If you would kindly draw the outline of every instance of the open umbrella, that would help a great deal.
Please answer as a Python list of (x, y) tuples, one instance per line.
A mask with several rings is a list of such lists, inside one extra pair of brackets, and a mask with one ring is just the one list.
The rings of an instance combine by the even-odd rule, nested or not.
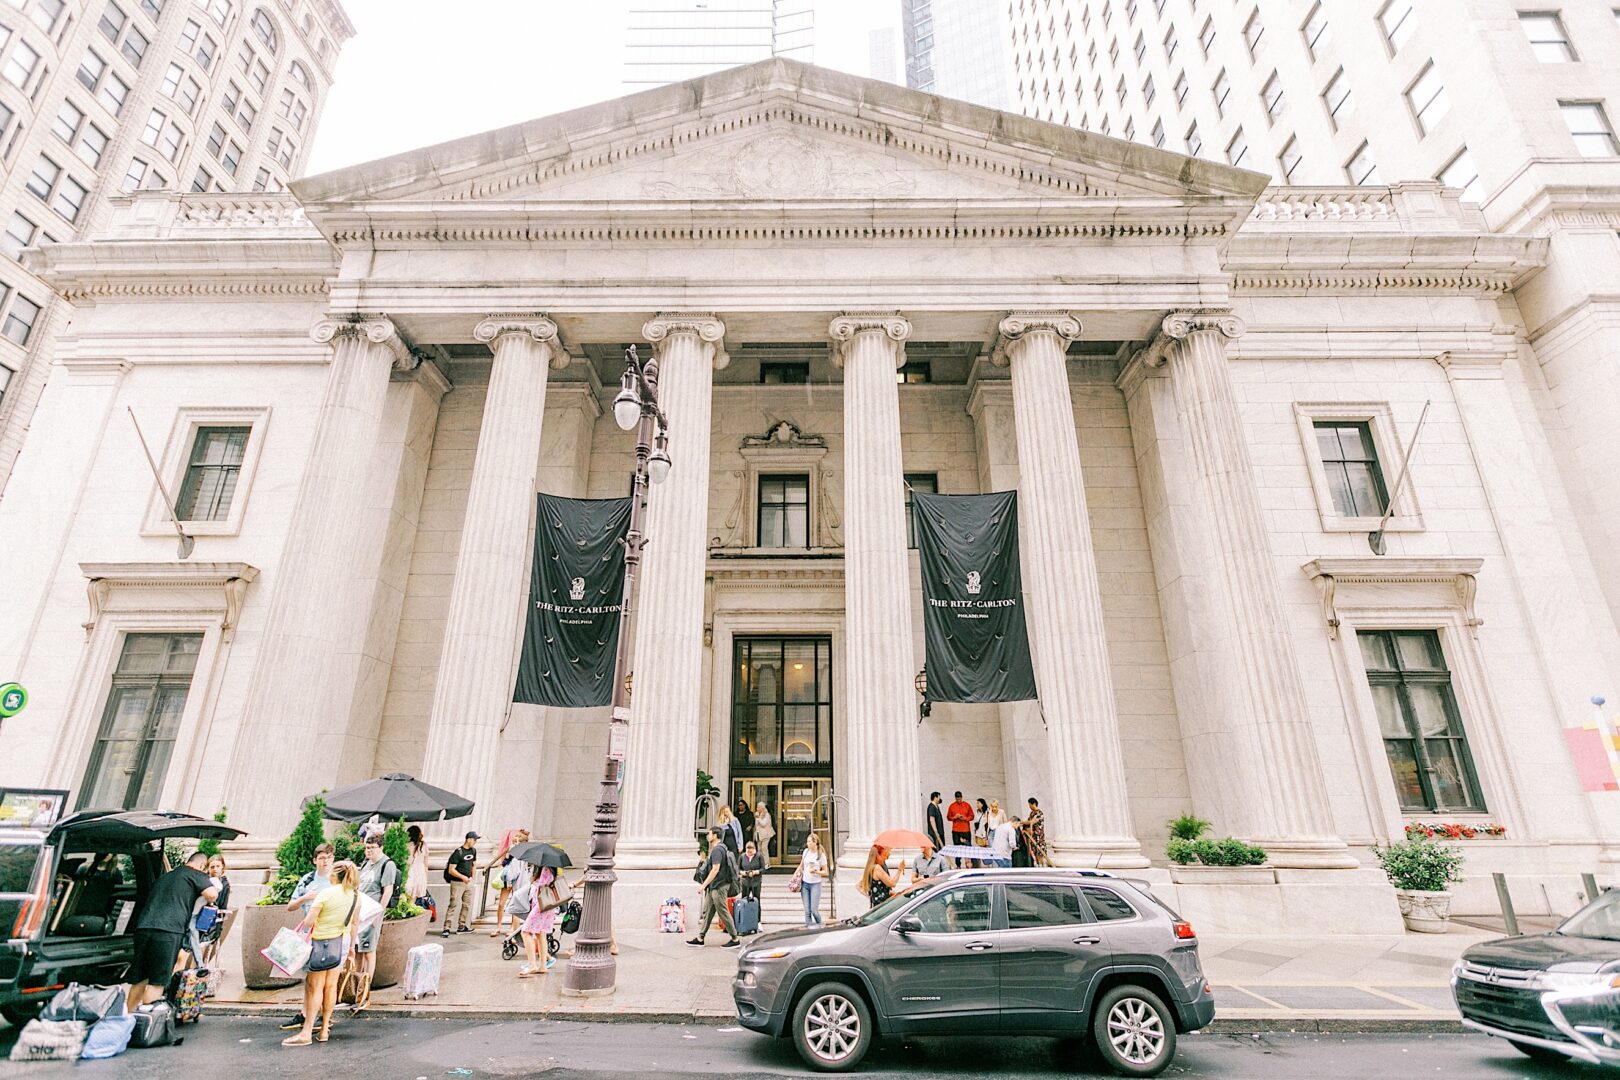
[(873, 845), (887, 849), (904, 848), (918, 848), (933, 842), (923, 833), (913, 829), (896, 828), (883, 831), (873, 838)]
[(512, 846), (509, 853), (512, 858), (540, 867), (567, 868), (572, 866), (571, 860), (565, 851), (550, 844), (539, 842), (528, 842)]
[(332, 820), (358, 822), (377, 816), (384, 821), (433, 821), (468, 816), (475, 806), (471, 800), (418, 780), (406, 773), (391, 773), (378, 778), (331, 792), (325, 796), (325, 818)]

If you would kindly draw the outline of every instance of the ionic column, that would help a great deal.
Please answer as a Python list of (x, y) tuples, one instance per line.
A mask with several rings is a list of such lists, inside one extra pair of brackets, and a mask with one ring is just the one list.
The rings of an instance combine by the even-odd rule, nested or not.
[(1010, 366), (1019, 469), (1020, 544), (1040, 702), (1046, 720), (1050, 789), (1043, 801), (1051, 857), (1061, 865), (1122, 868), (1147, 866), (1131, 824), (1098, 579), (1083, 484), (1066, 361), (1067, 343), (1080, 335), (1080, 323), (1070, 315), (1013, 313), (1001, 322), (995, 359)]
[(1355, 867), (1356, 862), (1333, 831), (1323, 775), (1286, 623), (1226, 357), (1226, 341), (1243, 333), (1243, 321), (1229, 314), (1177, 313), (1167, 316), (1146, 360), (1166, 364), (1208, 535), (1204, 538), (1230, 622), (1225, 629), (1236, 670), (1221, 672), (1233, 710), (1225, 719), (1231, 747), (1241, 759), (1228, 764), (1241, 793), (1230, 801), (1233, 821), (1221, 823), (1238, 835), (1267, 849), (1272, 864), (1284, 867)]
[(846, 736), (839, 750), (842, 793), (849, 799), (850, 831), (840, 862), (854, 866), (862, 865), (873, 835), (889, 827), (919, 827), (922, 803), (917, 736), (911, 606), (904, 512), (905, 501), (896, 372), (904, 356), (903, 343), (912, 329), (908, 320), (896, 314), (852, 314), (835, 317), (830, 326), (834, 363), (843, 368), (844, 423)]
[(369, 462), (377, 445), (391, 369), (414, 364), (409, 348), (386, 318), (356, 316), (318, 321), (311, 333), (317, 342), (333, 342), (333, 355), (304, 471), (276, 570), (268, 576), (271, 596), (236, 739), (228, 791), (233, 818), (261, 838), (281, 831), (298, 815), (301, 799), (333, 783), (347, 729), (351, 701), (348, 686), (340, 685), (345, 653), (353, 647), (358, 604), (356, 583), (365, 576), (360, 552), (366, 519), (354, 509), (363, 502)]
[(473, 825), (488, 833), (498, 824), (488, 816), (502, 723), (510, 706), (517, 655), (514, 643), (521, 638), (525, 601), (525, 565), (530, 561), (529, 524), (535, 512), (535, 484), (549, 369), (566, 366), (569, 356), (559, 345), (556, 324), (544, 317), (497, 315), (481, 321), (474, 330), (475, 337), (492, 345), (493, 357), (444, 629), (421, 779), (475, 800)]
[(615, 858), (620, 869), (691, 868), (698, 850), (694, 830), (695, 777), (699, 747), (703, 658), (703, 597), (707, 555), (712, 375), (729, 360), (721, 345), (725, 329), (721, 320), (706, 314), (662, 314), (644, 325), (642, 335), (657, 349), (659, 403), (668, 421), (672, 468), (665, 482), (651, 487), (647, 511), (647, 543), (636, 600), (632, 711), (622, 803), (625, 823)]

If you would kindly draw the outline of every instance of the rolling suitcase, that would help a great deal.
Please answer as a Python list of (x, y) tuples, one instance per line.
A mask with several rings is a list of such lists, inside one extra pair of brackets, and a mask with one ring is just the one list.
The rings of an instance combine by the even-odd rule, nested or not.
[(443, 955), (443, 945), (434, 943), (416, 946), (409, 950), (403, 979), (404, 997), (408, 1000), (416, 1000), (427, 994), (437, 995), (442, 967)]
[(210, 991), (210, 974), (208, 969), (192, 968), (177, 972), (172, 978), (168, 997), (174, 1007), (174, 1018), (176, 1023), (190, 1023), (200, 1020), (204, 1002)]
[(750, 935), (758, 932), (760, 919), (760, 900), (750, 896), (744, 896), (737, 899), (733, 908), (733, 917), (738, 935)]

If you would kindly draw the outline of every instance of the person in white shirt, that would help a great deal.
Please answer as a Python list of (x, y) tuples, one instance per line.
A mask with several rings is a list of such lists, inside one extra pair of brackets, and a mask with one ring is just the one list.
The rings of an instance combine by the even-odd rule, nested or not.
[(994, 866), (1011, 868), (1013, 852), (1017, 845), (1017, 823), (1004, 820), (994, 831), (990, 848), (991, 852), (989, 863)]
[(820, 913), (820, 901), (824, 880), (828, 872), (828, 863), (825, 855), (821, 850), (817, 836), (813, 832), (808, 835), (800, 866), (800, 893), (804, 908), (804, 926), (809, 927), (823, 925)]

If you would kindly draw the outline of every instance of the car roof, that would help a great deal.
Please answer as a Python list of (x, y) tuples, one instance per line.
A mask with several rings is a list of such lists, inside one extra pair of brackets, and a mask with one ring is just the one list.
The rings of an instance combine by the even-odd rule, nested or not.
[(165, 838), (201, 838), (229, 840), (245, 835), (245, 831), (223, 823), (179, 812), (155, 810), (88, 810), (74, 814), (56, 824), (47, 836), (47, 842), (56, 845), (71, 843), (75, 849), (127, 849)]

